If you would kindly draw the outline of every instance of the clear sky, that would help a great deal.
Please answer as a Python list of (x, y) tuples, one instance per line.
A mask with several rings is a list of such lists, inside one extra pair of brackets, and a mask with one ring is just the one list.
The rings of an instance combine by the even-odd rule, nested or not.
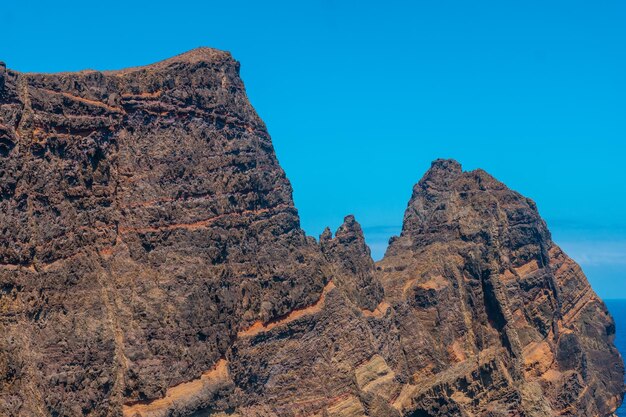
[(202, 45), (231, 51), (242, 64), (242, 75), (252, 102), (268, 126), (279, 158), (295, 189), (294, 196), (306, 232), (317, 237), (326, 225), (336, 228), (348, 212), (361, 221), (375, 258), (382, 256), (389, 236), (398, 232), (412, 187), (437, 157), (454, 157), (467, 169), (483, 168), (514, 189), (534, 199), (552, 231), (554, 240), (581, 264), (601, 297), (626, 298), (626, 4), (622, 1), (392, 1), (218, 1), (39, 2), (22, 0), (4, 3), (0, 9), (1, 34), (0, 57), (11, 68), (22, 71), (50, 71), (118, 68), (150, 63)]

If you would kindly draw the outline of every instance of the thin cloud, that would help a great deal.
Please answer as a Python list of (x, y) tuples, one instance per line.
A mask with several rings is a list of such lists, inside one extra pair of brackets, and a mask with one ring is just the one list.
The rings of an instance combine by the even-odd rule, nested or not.
[[(583, 266), (626, 266), (626, 239), (614, 236), (610, 239), (577, 239), (582, 233), (575, 233), (576, 237), (569, 233), (569, 239), (563, 240), (556, 239), (558, 244), (562, 247), (564, 251), (578, 263)], [(400, 233), (402, 227), (395, 225), (378, 225), (372, 226), (364, 227), (364, 234), (367, 242), (371, 250), (372, 256), (376, 261), (382, 258), (388, 246), (389, 238)], [(564, 231), (560, 230), (556, 234), (560, 234)]]
[(560, 242), (559, 244), (567, 254), (583, 266), (626, 266), (626, 241), (601, 241), (570, 241)]

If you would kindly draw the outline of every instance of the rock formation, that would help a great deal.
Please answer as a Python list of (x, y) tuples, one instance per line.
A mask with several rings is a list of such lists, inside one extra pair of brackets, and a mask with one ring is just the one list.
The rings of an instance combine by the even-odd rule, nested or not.
[(247, 101), (237, 62), (226, 52), (201, 48), (153, 65), (118, 71), (23, 75), (0, 65), (0, 416), (245, 416), (394, 417), (485, 416), (609, 416), (622, 401), (623, 363), (613, 344), (614, 324), (601, 300), (595, 295), (579, 267), (555, 245), (533, 202), (510, 190), (483, 171), (463, 172), (456, 161), (438, 160), (415, 187), (405, 215), (402, 235), (393, 239), (382, 262), (373, 263), (358, 222), (350, 215), (334, 235), (327, 229), (318, 241), (304, 234), (291, 195), (291, 187), (277, 161), (266, 128)]

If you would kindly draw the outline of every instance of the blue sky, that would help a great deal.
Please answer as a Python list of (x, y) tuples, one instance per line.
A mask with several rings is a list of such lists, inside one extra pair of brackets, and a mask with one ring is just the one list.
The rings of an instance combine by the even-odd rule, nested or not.
[(357, 215), (376, 258), (382, 256), (388, 237), (399, 231), (403, 212), (414, 185), (436, 157), (455, 157), (466, 169), (483, 168), (514, 189), (534, 199), (553, 232), (554, 240), (581, 264), (601, 297), (626, 298), (626, 144), (626, 1), (484, 1), (286, 2), (240, 2), (223, 0), (219, 2), (75, 2), (9, 2), (0, 8), (2, 27), (0, 58), (11, 68), (23, 71), (50, 71), (118, 68), (150, 63), (201, 45), (228, 50), (242, 63), (242, 73), (251, 101), (268, 125), (279, 158), (295, 188), (294, 195), (306, 232), (317, 237), (326, 225), (336, 228), (348, 212)]

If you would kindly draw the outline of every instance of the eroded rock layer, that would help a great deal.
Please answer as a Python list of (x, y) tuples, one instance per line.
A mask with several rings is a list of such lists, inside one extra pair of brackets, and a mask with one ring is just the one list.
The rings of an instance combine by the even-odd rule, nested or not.
[(402, 234), (393, 240), (383, 261), (373, 263), (358, 222), (350, 215), (334, 235), (328, 229), (317, 242), (303, 233), (291, 195), (291, 187), (277, 161), (266, 128), (249, 104), (238, 73), (240, 65), (225, 52), (202, 48), (153, 65), (119, 71), (48, 74), (23, 74), (0, 67), (0, 416), (313, 416), (336, 417), (363, 416), (609, 416), (621, 402), (623, 363), (613, 344), (614, 323), (577, 265), (554, 244), (533, 203), (481, 171), (463, 172), (456, 161), (437, 160), (415, 188), (406, 212)]

